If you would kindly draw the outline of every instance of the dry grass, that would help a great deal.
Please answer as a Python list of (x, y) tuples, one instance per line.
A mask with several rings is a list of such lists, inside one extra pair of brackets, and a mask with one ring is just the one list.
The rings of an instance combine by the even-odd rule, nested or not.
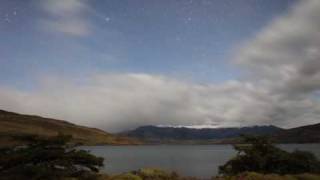
[(4, 146), (11, 145), (20, 144), (21, 142), (18, 137), (29, 135), (49, 136), (55, 136), (59, 134), (59, 133), (68, 135), (72, 135), (75, 143), (81, 143), (86, 145), (109, 144), (123, 145), (130, 144), (139, 144), (139, 142), (133, 139), (122, 137), (115, 136), (98, 129), (81, 126), (76, 125), (68, 122), (54, 119), (45, 118), (37, 116), (24, 115), (3, 111), (0, 110), (0, 145)]

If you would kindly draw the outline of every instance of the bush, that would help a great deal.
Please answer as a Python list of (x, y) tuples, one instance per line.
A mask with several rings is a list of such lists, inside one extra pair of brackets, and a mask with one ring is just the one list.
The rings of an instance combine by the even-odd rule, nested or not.
[(245, 144), (239, 145), (235, 145), (234, 148), (237, 152), (237, 156), (230, 160), (224, 165), (219, 167), (219, 173), (226, 175), (235, 175), (241, 173), (241, 172), (252, 171), (265, 174), (269, 173), (284, 174), (290, 174), (313, 173), (320, 173), (320, 163), (318, 159), (312, 153), (303, 151), (295, 151), (291, 153), (280, 149), (273, 145), (267, 138), (263, 137), (252, 137), (244, 136), (244, 140)]
[(49, 138), (47, 139), (34, 136), (30, 139), (30, 143), (28, 145), (24, 146), (2, 149), (0, 151), (0, 179), (51, 179), (62, 179), (68, 177), (76, 177), (80, 179), (94, 179), (101, 166), (103, 166), (103, 158), (97, 157), (83, 150), (76, 150), (74, 147), (67, 144), (71, 138), (71, 136), (58, 135), (57, 137)]

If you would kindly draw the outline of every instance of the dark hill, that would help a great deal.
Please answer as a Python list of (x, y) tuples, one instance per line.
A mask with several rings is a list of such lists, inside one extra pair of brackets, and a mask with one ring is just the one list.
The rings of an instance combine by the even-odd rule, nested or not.
[(102, 144), (132, 144), (139, 143), (129, 138), (123, 137), (119, 137), (95, 128), (91, 128), (83, 126), (76, 125), (65, 121), (47, 118), (39, 117), (41, 116), (26, 115), (0, 110), (0, 146), (19, 144), (23, 143), (23, 138), (31, 135), (48, 136), (54, 136), (60, 133), (73, 136), (73, 141), (76, 143), (82, 143), (87, 145)]
[(320, 123), (317, 124), (304, 126), (285, 130), (274, 135), (273, 137), (276, 142), (287, 143), (320, 143)]

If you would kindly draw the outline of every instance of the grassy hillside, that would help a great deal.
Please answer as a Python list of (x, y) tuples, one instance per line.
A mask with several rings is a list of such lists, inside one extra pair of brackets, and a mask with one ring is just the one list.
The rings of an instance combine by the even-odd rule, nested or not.
[(66, 121), (40, 117), (41, 116), (24, 115), (0, 110), (0, 146), (9, 145), (21, 144), (24, 140), (21, 139), (29, 135), (50, 136), (54, 136), (60, 133), (74, 136), (73, 137), (73, 141), (76, 143), (82, 143), (87, 145), (104, 144), (115, 144), (119, 145), (132, 144), (136, 144), (140, 142), (132, 139), (116, 136), (103, 131), (98, 129), (75, 125)]

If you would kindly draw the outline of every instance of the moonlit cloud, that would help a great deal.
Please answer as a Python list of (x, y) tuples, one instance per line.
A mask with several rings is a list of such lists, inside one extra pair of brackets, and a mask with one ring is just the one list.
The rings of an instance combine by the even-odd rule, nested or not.
[[(262, 109), (268, 108), (267, 102), (259, 101), (264, 92), (254, 87), (250, 84), (233, 81), (220, 85), (200, 85), (159, 76), (143, 74), (109, 74), (107, 75), (100, 75), (87, 79), (87, 83), (76, 84), (66, 80), (62, 81), (59, 77), (55, 80), (49, 79), (45, 80), (39, 90), (30, 92), (23, 92), (11, 89), (0, 89), (0, 99), (9, 99), (1, 102), (0, 108), (4, 107), (21, 112), (36, 114), (63, 119), (67, 119), (73, 122), (115, 131), (148, 124), (197, 125), (219, 124), (219, 126), (238, 126), (242, 123), (251, 124), (256, 124), (256, 118), (261, 116)], [(261, 110), (249, 111), (253, 108), (258, 108), (259, 106)], [(249, 112), (251, 116), (247, 116)]]
[[(247, 75), (241, 80), (231, 80), (216, 84), (201, 84), (189, 81), (185, 81), (167, 76), (138, 73), (98, 73), (76, 82), (68, 78), (60, 77), (43, 79), (37, 90), (25, 91), (12, 88), (0, 88), (0, 109), (5, 109), (23, 113), (27, 113), (68, 120), (75, 123), (101, 128), (110, 131), (118, 131), (143, 125), (188, 126), (202, 127), (211, 126), (241, 126), (271, 124), (283, 127), (292, 127), (307, 124), (318, 123), (320, 119), (320, 104), (319, 100), (320, 82), (320, 0), (306, 0), (298, 3), (286, 14), (277, 18), (235, 52), (233, 62)], [(76, 0), (68, 1), (51, 1), (47, 0), (44, 6), (49, 15), (57, 17), (49, 21), (57, 31), (69, 34), (83, 36), (90, 32), (87, 22), (80, 18), (86, 7), (85, 1)]]
[(44, 0), (40, 3), (42, 8), (49, 16), (44, 18), (40, 21), (42, 27), (48, 31), (59, 32), (74, 36), (80, 36), (80, 37), (89, 35), (91, 32), (91, 26), (89, 21), (86, 16), (90, 9), (88, 5), (86, 0)]
[(245, 47), (236, 55), (236, 62), (246, 67), (252, 75), (260, 80), (270, 84), (271, 88), (274, 90), (279, 89), (300, 93), (308, 93), (316, 90), (320, 88), (320, 15), (320, 2), (316, 0), (306, 0), (308, 1), (303, 1), (292, 9), (290, 13), (277, 19), (263, 30), (254, 40), (249, 41)]
[(189, 82), (185, 82), (161, 76), (142, 74), (108, 74), (95, 76), (87, 79), (86, 83), (77, 84), (72, 81), (64, 80), (60, 78), (45, 80), (37, 91), (25, 92), (12, 89), (0, 89), (0, 100), (1, 98), (0, 108), (26, 113), (36, 114), (61, 119), (66, 119), (76, 123), (101, 128), (110, 131), (116, 131), (133, 128), (138, 126), (151, 124), (158, 125), (173, 125), (177, 126), (181, 125), (192, 126), (240, 126), (262, 124), (273, 124), (285, 126), (296, 125), (302, 122), (298, 122), (303, 118), (303, 123), (310, 123), (315, 121), (315, 117), (320, 113), (315, 110), (320, 106), (310, 99), (282, 99), (276, 95), (269, 94), (267, 91), (248, 82), (231, 81), (218, 85), (201, 85)]
[(270, 112), (271, 118), (275, 121), (281, 121), (289, 124), (297, 124), (305, 122), (319, 122), (319, 114), (320, 110), (319, 101), (315, 96), (316, 92), (320, 90), (320, 1), (314, 0), (302, 1), (298, 4), (287, 14), (275, 20), (260, 33), (258, 34), (256, 38), (250, 41), (236, 54), (235, 58), (236, 62), (247, 69), (249, 73), (248, 76), (251, 81), (254, 81), (256, 86), (262, 87), (269, 93), (269, 97), (277, 97), (276, 104), (273, 105), (274, 110)]

